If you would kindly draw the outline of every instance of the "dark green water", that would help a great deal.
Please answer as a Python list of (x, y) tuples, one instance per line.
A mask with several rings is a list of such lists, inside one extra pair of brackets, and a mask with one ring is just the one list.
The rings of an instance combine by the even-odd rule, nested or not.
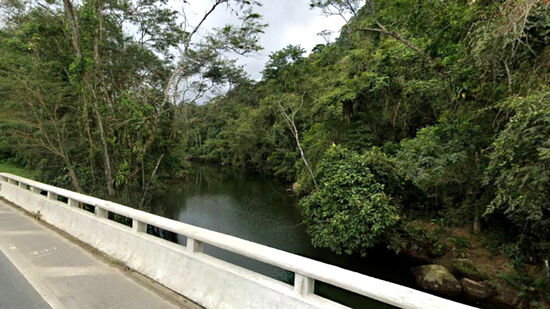
[[(156, 196), (148, 210), (154, 213), (180, 221), (227, 234), (311, 258), (392, 282), (412, 286), (412, 279), (409, 274), (409, 265), (392, 254), (381, 250), (375, 250), (365, 258), (336, 255), (327, 250), (312, 247), (297, 205), (297, 200), (288, 191), (286, 186), (267, 177), (240, 170), (199, 165), (184, 183), (172, 185), (174, 189)], [(293, 273), (245, 258), (217, 248), (206, 246), (205, 252), (219, 258), (292, 284)], [(322, 283), (316, 283), (316, 293), (354, 308), (394, 308)], [(185, 244), (185, 237), (178, 237), (172, 240)]]

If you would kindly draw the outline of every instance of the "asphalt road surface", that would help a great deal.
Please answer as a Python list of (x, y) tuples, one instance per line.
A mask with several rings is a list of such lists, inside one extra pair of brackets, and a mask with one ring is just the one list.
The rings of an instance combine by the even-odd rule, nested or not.
[(15, 267), (4, 254), (0, 250), (0, 309), (52, 309), (43, 299), (24, 277)]
[(28, 309), (57, 308), (80, 309), (162, 309), (198, 308), (190, 302), (183, 303), (164, 297), (173, 293), (160, 286), (135, 280), (128, 272), (109, 263), (74, 243), (30, 217), (17, 210), (0, 200), (0, 309)]

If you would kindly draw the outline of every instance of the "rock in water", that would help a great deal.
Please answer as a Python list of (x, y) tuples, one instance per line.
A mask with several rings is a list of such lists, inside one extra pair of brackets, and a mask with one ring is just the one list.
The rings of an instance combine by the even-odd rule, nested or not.
[(456, 296), (460, 294), (462, 290), (462, 287), (460, 283), (451, 273), (448, 269), (441, 265), (434, 264), (430, 265), (425, 265), (411, 269), (414, 275), (417, 283), (421, 288), (428, 291), (432, 291), (438, 294), (446, 296)]
[(460, 280), (464, 292), (467, 296), (469, 298), (476, 301), (481, 300), (487, 299), (493, 295), (493, 289), (487, 284), (483, 282), (479, 282), (466, 278)]

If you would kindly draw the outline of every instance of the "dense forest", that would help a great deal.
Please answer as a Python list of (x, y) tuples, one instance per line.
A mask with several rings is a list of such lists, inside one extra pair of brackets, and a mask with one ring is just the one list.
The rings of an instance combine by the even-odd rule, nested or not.
[[(284, 180), (300, 198), (300, 207), (314, 244), (341, 254), (365, 255), (373, 248), (384, 247), (412, 258), (456, 265), (457, 258), (475, 280), (477, 273), (497, 291), (511, 289), (513, 296), (499, 302), (518, 308), (545, 308), (550, 300), (549, 264), (550, 244), (550, 2), (543, 0), (399, 0), (393, 1), (311, 0), (310, 6), (323, 14), (340, 16), (347, 20), (336, 41), (318, 45), (310, 52), (293, 44), (271, 54), (259, 81), (251, 80), (224, 52), (242, 55), (259, 50), (258, 39), (264, 28), (261, 17), (253, 11), (256, 1), (213, 1), (212, 11), (228, 4), (240, 22), (214, 30), (196, 40), (202, 21), (193, 26), (180, 28), (177, 15), (162, 1), (85, 0), (80, 4), (53, 0), (31, 4), (17, 0), (3, 0), (0, 34), (0, 126), (0, 159), (35, 170), (43, 181), (115, 199), (129, 199), (139, 192), (136, 203), (146, 204), (151, 191), (185, 175), (186, 168), (197, 161), (250, 168)], [(200, 101), (204, 94), (219, 89), (230, 89), (206, 102)], [(126, 33), (129, 24), (135, 34)]]

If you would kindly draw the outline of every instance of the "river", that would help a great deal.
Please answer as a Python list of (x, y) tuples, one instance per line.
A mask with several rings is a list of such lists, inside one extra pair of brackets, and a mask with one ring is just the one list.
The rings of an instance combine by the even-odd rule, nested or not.
[[(288, 186), (263, 175), (259, 175), (249, 171), (201, 165), (194, 167), (186, 181), (172, 185), (169, 190), (155, 196), (147, 210), (156, 214), (187, 223), (234, 236), (345, 268), (378, 278), (409, 286), (414, 286), (407, 262), (382, 249), (374, 250), (366, 257), (336, 255), (328, 250), (313, 247), (307, 232), (297, 205), (297, 199), (287, 190)], [(292, 284), (293, 273), (242, 257), (214, 247), (205, 246), (205, 252), (219, 258)], [(316, 294), (323, 296), (354, 308), (392, 308), (394, 307), (350, 293), (328, 285), (316, 282)], [(167, 234), (163, 236), (185, 245), (185, 238)]]

